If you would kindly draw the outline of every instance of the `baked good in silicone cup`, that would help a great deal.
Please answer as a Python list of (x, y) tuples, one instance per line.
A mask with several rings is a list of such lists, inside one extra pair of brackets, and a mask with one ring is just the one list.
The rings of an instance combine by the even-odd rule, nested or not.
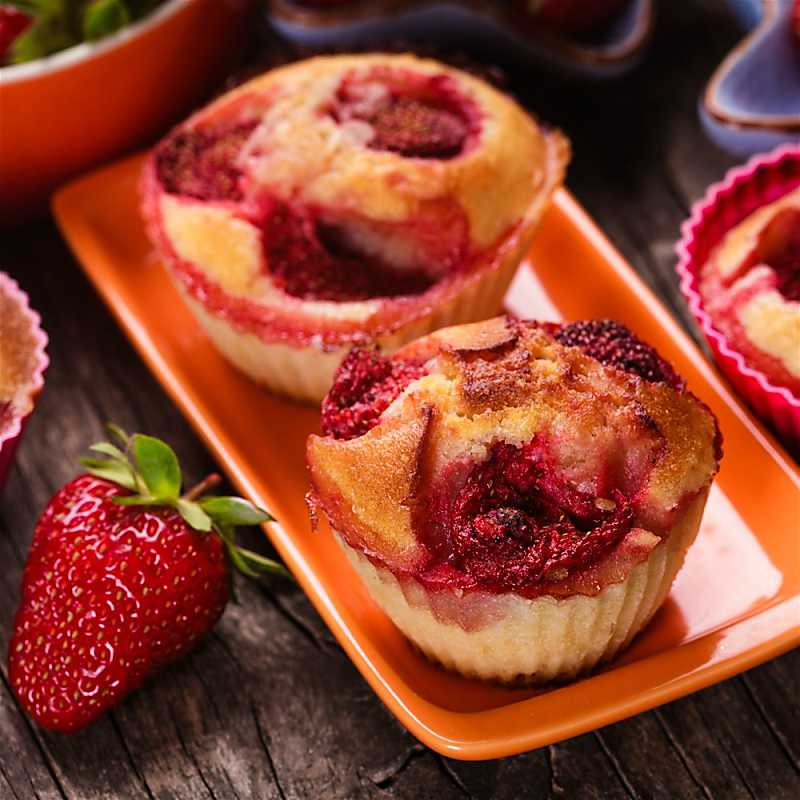
[(378, 343), (385, 352), (443, 325), (484, 318), (500, 311), (504, 294), (550, 195), (562, 180), (569, 149), (564, 137), (544, 130), (512, 100), (471, 75), (408, 54), (319, 57), (272, 71), (226, 94), (179, 126), (154, 150), (143, 175), (143, 208), (150, 234), (189, 305), (224, 355), (259, 384), (295, 398), (319, 403), (329, 386), (336, 366), (354, 344)]
[(800, 146), (792, 145), (753, 159), (748, 165), (731, 171), (722, 183), (710, 187), (704, 199), (696, 204), (678, 246), (681, 287), (721, 367), (742, 395), (788, 442), (800, 446)]
[(43, 374), (48, 362), (45, 350), (47, 338), (41, 328), (39, 315), (30, 309), (27, 296), (9, 276), (0, 271), (0, 491), (5, 482), (18, 444), (26, 424), (33, 410), (36, 398), (43, 385)]
[(359, 348), (344, 361), (322, 408), (323, 436), (311, 435), (307, 445), (312, 507), (324, 511), (337, 539), (376, 601), (413, 644), (434, 660), (465, 675), (498, 682), (535, 682), (571, 678), (616, 655), (647, 624), (662, 602), (696, 534), (721, 453), (716, 420), (663, 359), (620, 324), (605, 320), (560, 325), (501, 318), (445, 329), (407, 345), (390, 358)]
[(749, 364), (764, 373), (773, 385), (786, 387), (796, 396), (800, 396), (800, 185), (798, 188), (754, 211), (725, 235), (704, 264), (700, 278), (700, 292), (712, 321), (734, 347), (743, 354)]

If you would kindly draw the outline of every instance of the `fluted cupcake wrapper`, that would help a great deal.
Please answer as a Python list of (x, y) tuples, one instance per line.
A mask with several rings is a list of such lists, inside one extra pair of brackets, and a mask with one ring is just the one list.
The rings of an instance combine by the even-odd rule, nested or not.
[[(44, 372), (50, 362), (46, 354), (47, 337), (40, 325), (40, 316), (30, 308), (27, 294), (21, 290), (17, 283), (5, 273), (0, 272), (0, 296), (10, 299), (20, 312), (20, 317), (29, 325), (32, 340), (31, 345), (34, 357), (32, 373), (26, 378), (23, 393), (15, 401), (11, 409), (11, 418), (4, 427), (0, 420), (0, 491), (6, 481), (15, 453), (35, 404), (36, 399), (44, 384)], [(0, 320), (0, 336), (4, 335), (3, 326), (4, 320)]]
[[(693, 540), (697, 534), (708, 494), (707, 488), (686, 507), (662, 542), (620, 582), (607, 585), (594, 597), (577, 594), (562, 598), (542, 596), (531, 599), (515, 594), (468, 593), (452, 589), (429, 590), (409, 575), (398, 578), (391, 571), (376, 564), (336, 534), (336, 538), (372, 596), (403, 634), (430, 659), (466, 676), (507, 684), (530, 684), (573, 678), (614, 657), (644, 628), (662, 604)], [(488, 605), (484, 624), (468, 628), (443, 618), (438, 609), (476, 602)]]
[(756, 156), (745, 165), (729, 171), (723, 181), (709, 187), (704, 198), (693, 205), (691, 216), (682, 226), (682, 237), (676, 246), (679, 261), (677, 267), (681, 290), (722, 371), (757, 414), (773, 427), (788, 444), (800, 448), (800, 399), (787, 388), (774, 385), (763, 372), (753, 368), (744, 357), (714, 325), (704, 306), (699, 290), (700, 273), (710, 254), (728, 231), (757, 209), (776, 200), (800, 185), (800, 145), (786, 145), (768, 154)]

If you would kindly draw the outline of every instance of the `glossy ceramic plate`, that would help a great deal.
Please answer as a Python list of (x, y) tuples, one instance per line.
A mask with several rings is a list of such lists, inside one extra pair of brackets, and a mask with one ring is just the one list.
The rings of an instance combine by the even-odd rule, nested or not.
[(694, 691), (780, 654), (800, 641), (800, 559), (798, 555), (799, 474), (776, 444), (733, 397), (704, 358), (567, 192), (561, 190), (543, 222), (527, 264), (522, 267), (507, 299), (510, 310), (531, 316), (574, 318), (609, 315), (625, 322), (672, 360), (695, 391), (717, 414), (725, 437), (726, 456), (699, 535), (667, 601), (648, 627), (623, 656), (590, 677), (567, 685), (537, 690), (512, 690), (489, 686), (447, 673), (416, 654), (375, 604), (326, 530), (312, 534), (303, 497), (307, 486), (304, 459), (304, 438), (318, 427), (318, 412), (281, 401), (249, 382), (217, 354), (179, 299), (166, 274), (151, 253), (137, 209), (137, 180), (142, 158), (132, 158), (74, 182), (55, 195), (54, 209), (62, 230), (88, 274), (149, 366), (201, 435), (239, 489), (282, 521), (267, 528), (268, 535), (361, 673), (400, 721), (421, 741), (447, 756), (465, 759), (495, 758), (542, 746), (615, 721)]

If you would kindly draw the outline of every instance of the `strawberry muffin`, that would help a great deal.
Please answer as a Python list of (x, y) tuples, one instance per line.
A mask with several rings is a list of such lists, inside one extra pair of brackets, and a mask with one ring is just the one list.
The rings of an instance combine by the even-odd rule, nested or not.
[(407, 345), (388, 358), (366, 349), (355, 349), (342, 364), (322, 408), (322, 436), (310, 436), (307, 447), (312, 505), (325, 513), (340, 544), (375, 599), (405, 635), (429, 657), (465, 675), (493, 681), (526, 683), (570, 678), (617, 654), (647, 623), (663, 601), (696, 533), (721, 453), (716, 421), (707, 408), (685, 389), (683, 381), (655, 351), (618, 323), (606, 320), (561, 325), (502, 318), (445, 329)]
[(353, 345), (376, 343), (386, 352), (444, 325), (480, 319), (496, 312), (550, 195), (562, 181), (569, 145), (558, 132), (544, 130), (512, 100), (471, 75), (408, 54), (319, 57), (270, 72), (221, 97), (174, 130), (153, 152), (143, 175), (143, 209), (151, 237), (188, 304), (223, 354), (253, 379), (278, 393), (317, 403), (329, 388), (334, 370)]
[(800, 398), (800, 187), (752, 213), (727, 233), (711, 254), (700, 273), (699, 289), (705, 308), (713, 323), (733, 348), (742, 354), (749, 365), (763, 373), (773, 385), (785, 387)]
[(47, 337), (41, 328), (39, 315), (30, 309), (27, 296), (9, 276), (0, 271), (0, 490), (5, 482), (16, 448), (43, 384), (43, 373), (49, 363), (45, 351)]

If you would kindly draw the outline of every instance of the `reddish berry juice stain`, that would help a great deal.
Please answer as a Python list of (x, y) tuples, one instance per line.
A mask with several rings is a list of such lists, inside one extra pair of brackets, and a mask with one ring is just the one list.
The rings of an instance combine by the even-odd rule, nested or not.
[[(237, 158), (260, 121), (256, 109), (265, 109), (268, 101), (263, 97), (240, 97), (238, 110), (232, 110), (226, 123), (201, 121), (177, 131), (160, 145), (155, 156), (157, 174), (166, 192), (203, 201), (237, 203), (239, 214), (261, 230), (267, 272), (277, 286), (291, 296), (307, 300), (345, 302), (419, 295), (431, 288), (438, 280), (423, 268), (399, 269), (370, 254), (356, 252), (340, 229), (322, 222), (319, 211), (256, 193), (243, 177)], [(477, 122), (474, 104), (459, 91), (454, 81), (445, 75), (420, 75), (411, 71), (379, 70), (365, 80), (344, 79), (330, 113), (337, 121), (360, 120), (372, 126), (372, 138), (367, 147), (419, 158), (450, 158), (462, 152)], [(460, 253), (448, 266), (457, 270), (466, 264), (466, 255)]]
[[(606, 557), (635, 525), (631, 499), (616, 488), (609, 488), (601, 498), (574, 486), (554, 461), (550, 445), (541, 435), (521, 447), (501, 442), (491, 446), (487, 459), (479, 463), (453, 462), (423, 493), (414, 507), (414, 529), (430, 549), (431, 559), (420, 570), (418, 578), (435, 586), (479, 587), (489, 591), (535, 593), (536, 587), (586, 570)], [(367, 349), (353, 350), (338, 371), (332, 389), (323, 403), (323, 434), (342, 439), (358, 437), (378, 424), (381, 414), (409, 383), (425, 374), (425, 365), (387, 358)], [(666, 361), (619, 323), (603, 320), (574, 323), (566, 326), (546, 324), (540, 326), (564, 345), (576, 346), (606, 365), (626, 370), (647, 381), (667, 383), (680, 391), (684, 385)]]
[(369, 145), (374, 149), (393, 151), (407, 157), (432, 158), (450, 158), (461, 152), (468, 133), (467, 123), (455, 113), (412, 98), (400, 98), (376, 113), (369, 121), (376, 132)]
[(349, 247), (335, 227), (323, 224), (312, 210), (266, 197), (254, 203), (244, 203), (242, 175), (236, 163), (238, 154), (258, 123), (254, 120), (238, 123), (224, 131), (210, 126), (178, 131), (160, 146), (156, 154), (156, 167), (159, 178), (166, 191), (198, 200), (241, 203), (240, 213), (261, 229), (267, 270), (277, 286), (292, 296), (308, 300), (344, 302), (422, 294), (435, 283), (435, 279), (423, 269), (397, 269), (371, 256), (360, 254)]

